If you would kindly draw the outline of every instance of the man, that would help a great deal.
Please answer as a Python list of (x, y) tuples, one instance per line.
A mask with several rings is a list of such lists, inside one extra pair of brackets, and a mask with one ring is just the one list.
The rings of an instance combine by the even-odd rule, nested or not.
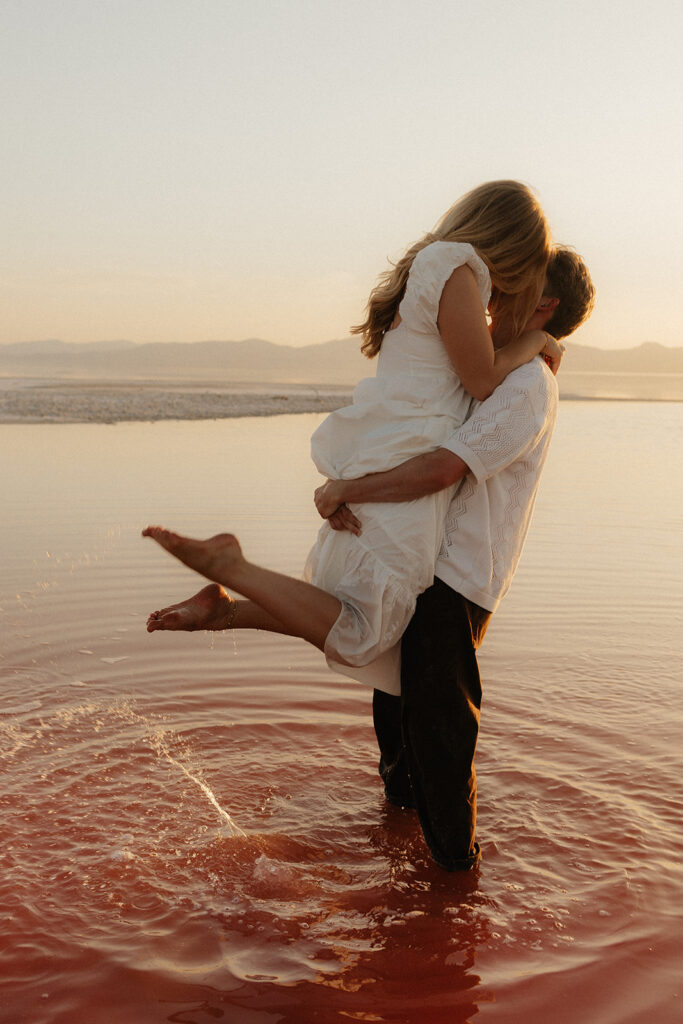
[[(411, 500), (461, 481), (449, 509), (433, 586), (419, 596), (415, 613), (402, 641), (401, 697), (374, 690), (373, 717), (381, 755), (380, 770), (389, 802), (416, 808), (428, 847), (435, 861), (446, 870), (467, 869), (475, 865), (481, 853), (475, 839), (476, 811), (476, 776), (473, 763), (480, 717), (481, 687), (476, 655), (490, 619), (509, 586), (521, 554), (556, 417), (558, 394), (554, 377), (539, 357), (511, 373), (485, 402), (473, 402), (471, 415), (441, 449), (412, 459), (390, 471), (333, 484), (344, 503), (330, 519), (332, 527), (357, 532), (362, 527), (345, 503)], [(558, 246), (551, 257), (543, 296), (527, 328), (543, 328), (559, 340), (571, 333), (591, 314), (595, 292), (585, 265), (573, 251)], [(493, 321), (491, 331), (496, 348), (508, 341), (507, 324)]]

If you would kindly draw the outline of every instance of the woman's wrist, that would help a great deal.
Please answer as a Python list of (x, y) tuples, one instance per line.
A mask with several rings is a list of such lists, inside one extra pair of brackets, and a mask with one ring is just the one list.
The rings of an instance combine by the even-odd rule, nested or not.
[(539, 354), (545, 347), (547, 343), (547, 336), (545, 332), (538, 328), (534, 328), (526, 331), (520, 336), (520, 340), (528, 349), (532, 354)]

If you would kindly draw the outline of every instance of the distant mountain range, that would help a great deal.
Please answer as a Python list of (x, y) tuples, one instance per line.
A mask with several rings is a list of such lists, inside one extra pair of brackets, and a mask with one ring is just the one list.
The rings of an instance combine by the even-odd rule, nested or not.
[[(360, 355), (358, 339), (349, 338), (301, 347), (279, 345), (260, 339), (237, 341), (218, 341), (138, 344), (128, 341), (69, 343), (54, 339), (0, 345), (0, 376), (57, 379), (114, 380), (169, 380), (262, 383), (289, 383), (354, 385), (360, 378), (374, 374), (374, 363)], [(613, 374), (683, 374), (683, 348), (670, 348), (649, 342), (631, 349), (609, 350), (569, 343), (562, 373)]]

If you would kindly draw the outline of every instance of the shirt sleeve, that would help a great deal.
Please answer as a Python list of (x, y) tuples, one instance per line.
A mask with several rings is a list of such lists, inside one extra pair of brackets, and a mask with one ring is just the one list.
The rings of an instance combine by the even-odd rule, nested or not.
[(459, 456), (468, 466), (478, 483), (486, 480), (533, 450), (548, 432), (553, 429), (557, 413), (558, 392), (555, 378), (538, 358), (512, 372), (484, 402), (479, 403), (472, 415), (440, 446)]
[(486, 265), (469, 243), (437, 241), (425, 247), (417, 253), (412, 264), (404, 297), (398, 309), (403, 322), (415, 331), (433, 333), (437, 328), (439, 306), (444, 287), (455, 269), (467, 264), (474, 273), (483, 308), (487, 307), (491, 292), (490, 276)]

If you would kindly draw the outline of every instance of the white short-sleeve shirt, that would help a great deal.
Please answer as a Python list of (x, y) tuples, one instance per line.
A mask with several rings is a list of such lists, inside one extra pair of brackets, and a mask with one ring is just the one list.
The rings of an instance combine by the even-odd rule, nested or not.
[(511, 373), (485, 402), (474, 402), (472, 415), (442, 446), (462, 458), (470, 470), (451, 501), (446, 518), (443, 541), (434, 574), (454, 590), (478, 605), (493, 612), (508, 589), (520, 558), (530, 523), (541, 474), (557, 415), (558, 401), (557, 381), (540, 356)]

